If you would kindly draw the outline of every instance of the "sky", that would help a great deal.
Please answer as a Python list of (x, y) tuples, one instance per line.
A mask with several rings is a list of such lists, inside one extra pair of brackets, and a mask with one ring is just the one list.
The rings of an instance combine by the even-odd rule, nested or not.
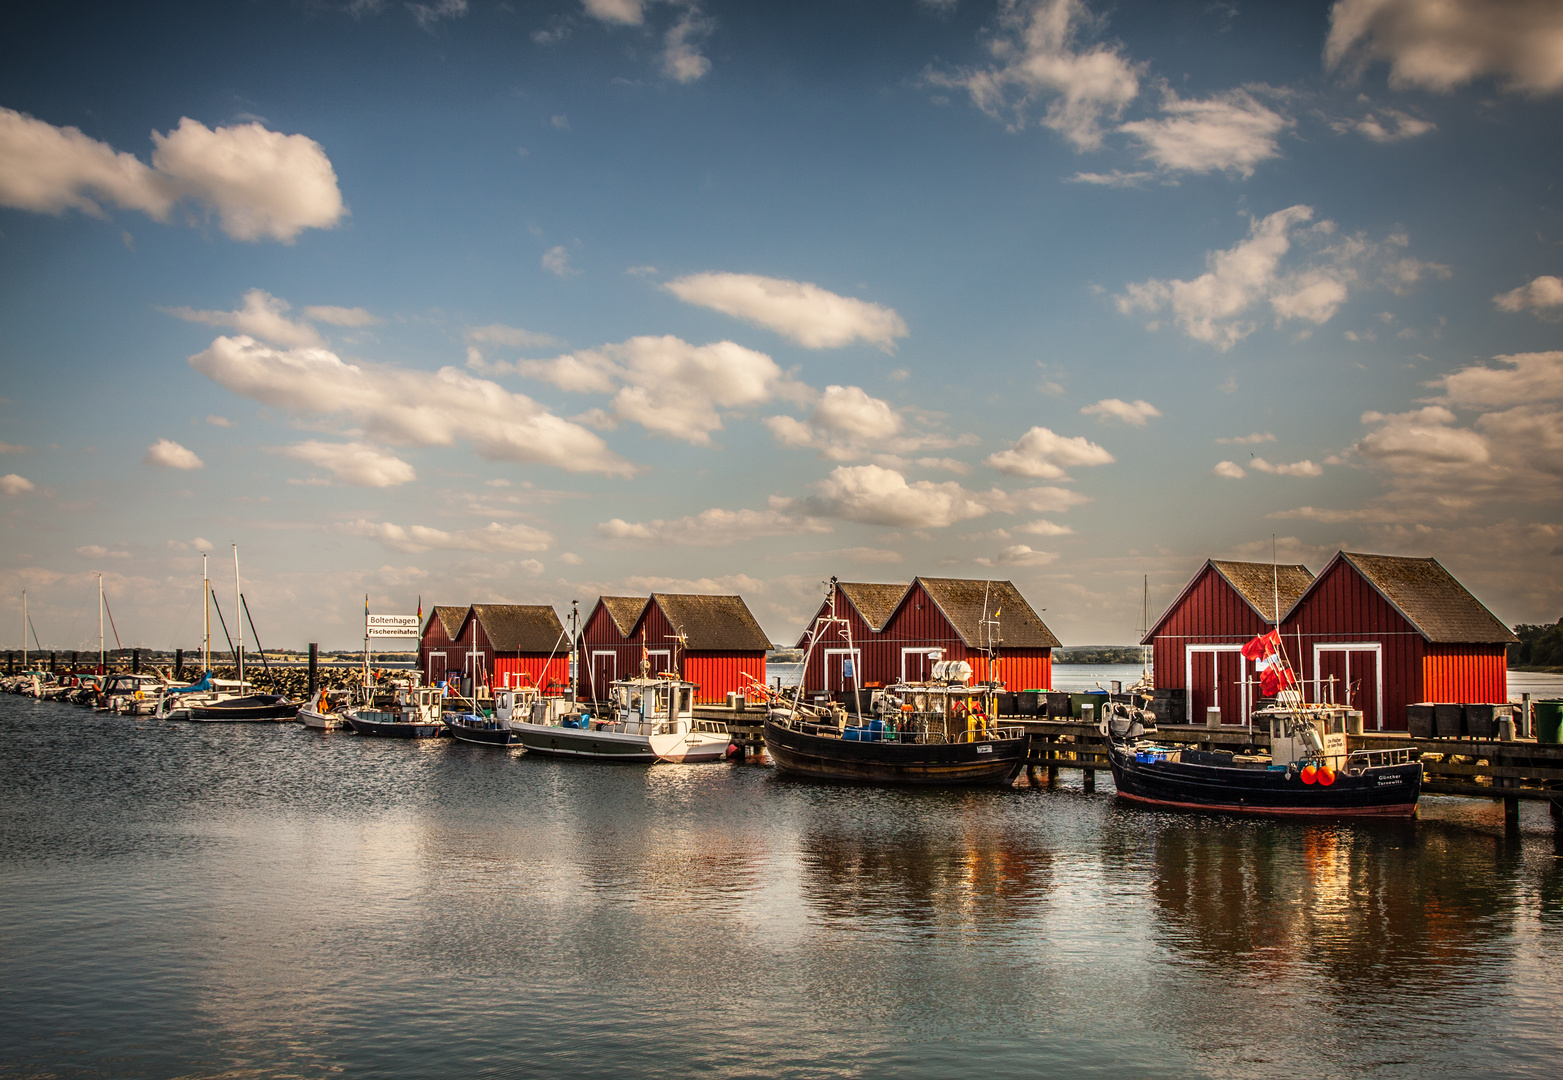
[(358, 644), (365, 596), (378, 615), (474, 601), (592, 605), (601, 593), (739, 592), (775, 642), (795, 641), (828, 579), (909, 582), (914, 575), (1012, 579), (1066, 645), (1128, 643), (1177, 594), (1207, 557), (1324, 564), (1337, 549), (1438, 558), (1507, 624), (1563, 617), (1563, 6), (1541, 0), (1340, 0), (1336, 3), (918, 0), (767, 4), (693, 0), (248, 1), (243, 3), (48, 4), (12, 12), (0, 62), (0, 647), (20, 647), (22, 592), (44, 648), (96, 649), (99, 573), (113, 614), (111, 641), (163, 650), (199, 642), (202, 552), (230, 611), (235, 546), (254, 624), (267, 648)]

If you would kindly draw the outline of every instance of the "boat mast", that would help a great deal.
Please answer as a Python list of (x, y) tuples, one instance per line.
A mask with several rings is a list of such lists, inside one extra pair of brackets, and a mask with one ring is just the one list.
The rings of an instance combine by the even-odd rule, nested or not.
[(578, 689), (580, 658), (577, 638), (579, 621), (578, 600), (572, 600), (571, 621), (571, 656), (576, 666), (575, 678), (570, 680), (571, 698), (571, 705), (578, 704)]
[(22, 623), (22, 667), (24, 671), (27, 669), (27, 653), (26, 644), (28, 624), (27, 596), (25, 588), (22, 592), (22, 612), (23, 616)]
[(235, 607), (238, 638), (237, 649), (237, 676), (242, 688), (244, 677), (244, 654), (243, 623), (237, 613), (241, 610), (242, 598), (240, 592), (240, 580), (238, 555), (236, 542), (233, 546), (235, 573)]
[(208, 554), (202, 552), (203, 564), (203, 673), (209, 673), (211, 669), (210, 644), (210, 616), (211, 606), (210, 583), (208, 573)]
[(103, 591), (102, 574), (98, 572), (98, 593), (100, 652), (100, 660), (98, 674), (101, 676), (105, 674), (104, 622), (103, 611)]

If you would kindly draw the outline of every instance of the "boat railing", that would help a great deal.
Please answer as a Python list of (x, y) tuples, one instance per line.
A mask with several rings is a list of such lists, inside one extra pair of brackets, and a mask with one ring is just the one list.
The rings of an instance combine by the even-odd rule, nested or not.
[(1367, 769), (1410, 764), (1412, 751), (1408, 748), (1396, 748), (1394, 749), (1364, 750), (1355, 750), (1348, 755), (1347, 764), (1350, 771), (1359, 771)]
[[(957, 744), (969, 742), (1005, 741), (1026, 738), (1024, 727), (992, 725), (972, 731), (956, 731), (948, 734), (931, 726), (925, 729), (922, 725), (902, 724), (895, 727), (887, 725), (883, 730), (869, 732), (869, 741), (908, 744)], [(819, 722), (793, 717), (788, 724), (791, 729), (805, 734), (822, 735), (855, 739), (867, 724), (843, 727), (831, 722)], [(852, 736), (845, 735), (848, 730), (855, 732)]]

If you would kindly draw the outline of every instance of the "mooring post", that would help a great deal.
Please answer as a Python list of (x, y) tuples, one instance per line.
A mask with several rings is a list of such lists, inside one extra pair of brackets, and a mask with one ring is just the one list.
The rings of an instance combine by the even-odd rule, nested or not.
[(308, 696), (312, 700), (318, 688), (318, 643), (310, 642), (308, 648)]
[(1047, 739), (1047, 757), (1048, 763), (1046, 781), (1049, 788), (1056, 786), (1059, 774), (1059, 769), (1056, 763), (1057, 759), (1057, 749), (1056, 745), (1057, 737), (1049, 735)]
[(140, 654), (141, 652), (139, 648), (132, 649), (132, 674), (139, 674), (141, 669), (140, 660)]
[(1094, 793), (1095, 789), (1095, 769), (1088, 768), (1083, 770), (1083, 791), (1086, 793)]
[(1522, 696), (1520, 724), (1520, 736), (1526, 738), (1534, 737), (1534, 731), (1532, 721), (1532, 701), (1531, 694), (1525, 692)]
[(1506, 832), (1517, 832), (1519, 828), (1519, 799), (1514, 796), (1506, 796), (1504, 800), (1504, 815)]
[(174, 679), (176, 682), (183, 681), (183, 649), (175, 649), (174, 672)]

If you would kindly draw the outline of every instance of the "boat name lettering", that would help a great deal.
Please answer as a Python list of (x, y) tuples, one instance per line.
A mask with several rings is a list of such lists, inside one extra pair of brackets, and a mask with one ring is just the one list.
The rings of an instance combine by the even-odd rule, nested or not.
[(981, 745), (976, 748), (976, 753), (982, 754), (985, 753), (992, 754), (992, 745)]

